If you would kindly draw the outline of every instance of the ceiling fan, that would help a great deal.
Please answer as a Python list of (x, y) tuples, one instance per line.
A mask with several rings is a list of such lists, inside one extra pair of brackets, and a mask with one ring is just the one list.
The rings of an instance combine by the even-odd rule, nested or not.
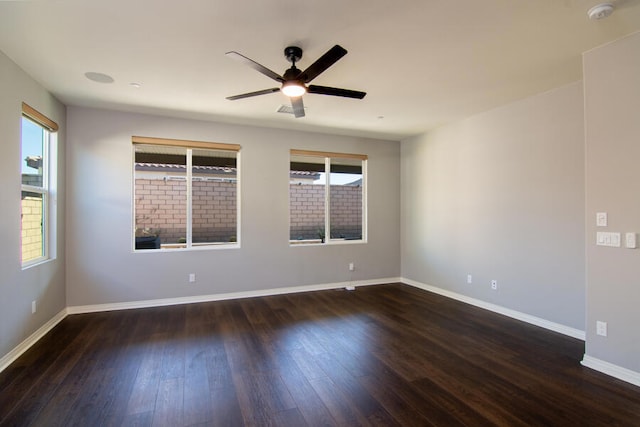
[(336, 44), (306, 69), (302, 71), (297, 68), (296, 64), (302, 57), (302, 48), (295, 46), (289, 46), (284, 49), (284, 54), (286, 58), (292, 65), (282, 76), (237, 52), (233, 51), (227, 52), (226, 55), (245, 64), (266, 76), (280, 83), (281, 87), (272, 88), (228, 97), (225, 99), (234, 100), (268, 94), (280, 91), (291, 99), (293, 111), (296, 118), (305, 116), (302, 94), (308, 93), (362, 99), (367, 93), (353, 90), (307, 84), (344, 56), (348, 51)]

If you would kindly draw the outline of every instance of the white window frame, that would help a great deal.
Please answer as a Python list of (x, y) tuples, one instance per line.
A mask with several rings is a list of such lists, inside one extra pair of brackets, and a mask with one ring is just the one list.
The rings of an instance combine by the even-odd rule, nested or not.
[[(136, 253), (144, 253), (171, 252), (189, 250), (208, 250), (240, 248), (241, 238), (241, 160), (240, 145), (235, 144), (182, 140), (150, 137), (132, 136), (132, 184), (132, 229), (135, 229), (136, 222), (135, 215), (135, 180), (136, 176), (135, 167), (135, 145), (155, 145), (185, 148), (186, 160), (186, 231), (186, 243), (173, 246), (157, 249), (135, 249), (135, 233), (133, 233), (132, 246), (132, 251)], [(229, 151), (235, 152), (236, 170), (236, 242), (225, 242), (201, 244), (193, 244), (192, 193), (193, 171), (192, 154), (194, 149)]]
[[(58, 125), (53, 121), (26, 103), (22, 103), (20, 151), (21, 155), (21, 162), (25, 161), (22, 151), (23, 140), (22, 127), (22, 120), (26, 119), (43, 129), (42, 178), (42, 186), (23, 184), (21, 175), (21, 204), (22, 202), (22, 192), (30, 192), (42, 195), (42, 255), (27, 261), (23, 261), (22, 225), (20, 226), (21, 234), (20, 240), (21, 266), (23, 270), (43, 263), (55, 259), (56, 223), (56, 202), (55, 195), (57, 182), (56, 178), (57, 154), (57, 137)], [(21, 211), (21, 225), (22, 223), (22, 209)]]
[[(325, 181), (324, 185), (325, 189), (324, 214), (324, 225), (325, 235), (324, 242), (312, 242), (298, 241), (289, 239), (290, 246), (307, 246), (328, 245), (359, 244), (368, 243), (367, 189), (368, 173), (367, 169), (368, 159), (368, 155), (316, 151), (291, 149), (289, 157), (289, 165), (291, 165), (291, 156), (316, 157), (324, 158)], [(356, 159), (361, 160), (362, 170), (362, 219), (362, 238), (357, 240), (349, 240), (337, 238), (331, 238), (331, 190), (330, 192), (331, 159)], [(289, 191), (289, 235), (291, 231), (291, 203), (290, 198), (291, 194)]]

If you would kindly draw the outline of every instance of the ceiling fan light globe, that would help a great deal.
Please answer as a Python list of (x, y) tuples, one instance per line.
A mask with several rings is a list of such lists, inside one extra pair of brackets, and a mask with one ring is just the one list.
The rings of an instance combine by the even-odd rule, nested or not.
[(306, 93), (307, 90), (305, 86), (297, 82), (285, 82), (282, 87), (281, 90), (283, 94), (289, 97), (297, 97), (301, 96)]

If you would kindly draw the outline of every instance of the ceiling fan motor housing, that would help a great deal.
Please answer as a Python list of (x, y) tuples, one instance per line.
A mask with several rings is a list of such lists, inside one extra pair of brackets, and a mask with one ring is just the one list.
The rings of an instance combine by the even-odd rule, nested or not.
[(299, 77), (302, 71), (298, 69), (294, 66), (290, 67), (292, 68), (287, 69), (283, 75), (283, 79), (286, 81), (299, 80)]
[(302, 57), (303, 52), (301, 48), (296, 46), (289, 46), (284, 49), (284, 54), (288, 61), (294, 64), (299, 61)]

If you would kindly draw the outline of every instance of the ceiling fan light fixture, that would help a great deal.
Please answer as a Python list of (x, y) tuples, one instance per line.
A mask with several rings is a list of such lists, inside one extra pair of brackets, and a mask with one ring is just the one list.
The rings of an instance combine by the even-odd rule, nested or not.
[(289, 97), (299, 97), (303, 95), (307, 92), (307, 88), (301, 83), (297, 81), (287, 81), (282, 84), (281, 90), (283, 94)]

